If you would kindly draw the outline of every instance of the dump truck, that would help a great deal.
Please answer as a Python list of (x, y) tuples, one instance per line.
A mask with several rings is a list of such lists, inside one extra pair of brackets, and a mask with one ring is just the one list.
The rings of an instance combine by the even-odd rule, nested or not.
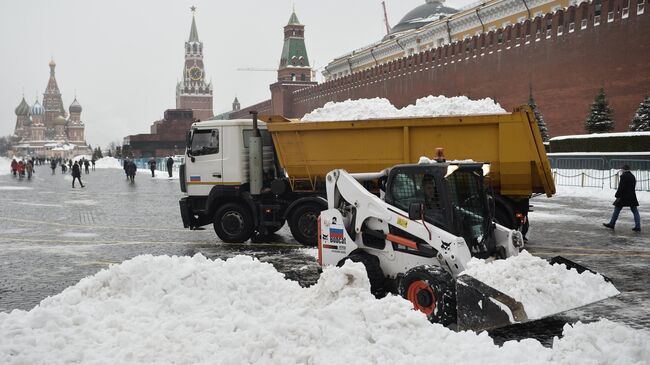
[[(577, 300), (569, 300), (570, 305), (541, 312), (528, 308), (520, 301), (479, 280), (466, 271), (472, 258), (484, 259), (488, 262), (516, 257), (524, 246), (522, 233), (493, 222), (489, 199), (484, 187), (485, 177), (490, 171), (490, 165), (471, 161), (446, 161), (440, 154), (436, 160), (423, 159), (417, 164), (401, 164), (381, 171), (351, 174), (342, 169), (333, 170), (326, 177), (328, 209), (321, 212), (318, 221), (318, 263), (323, 266), (342, 266), (348, 261), (361, 263), (365, 268), (372, 293), (379, 298), (391, 292), (408, 300), (432, 322), (454, 327), (460, 330), (486, 330), (539, 319), (609, 298), (619, 293), (614, 287), (608, 292), (593, 289), (599, 294), (591, 298), (581, 297)], [(385, 190), (379, 197), (361, 183), (383, 177), (387, 180)], [(560, 267), (581, 273), (589, 269), (564, 258), (555, 256), (550, 263), (562, 263)], [(534, 280), (522, 274), (518, 282), (532, 292), (538, 291)], [(562, 301), (563, 291), (553, 292), (553, 298)], [(600, 277), (601, 284), (606, 284), (609, 279)]]
[[(525, 229), (530, 197), (541, 194), (551, 197), (555, 191), (551, 170), (533, 112), (525, 105), (505, 114), (381, 119), (352, 121), (306, 122), (275, 116), (259, 117), (254, 112), (250, 120), (205, 121), (193, 124), (187, 135), (185, 163), (180, 170), (181, 189), (186, 195), (179, 202), (184, 227), (193, 229), (212, 224), (217, 235), (223, 242), (244, 242), (257, 232), (262, 235), (274, 233), (287, 223), (295, 239), (303, 245), (315, 246), (317, 242), (317, 216), (327, 207), (325, 180), (328, 173), (335, 169), (343, 169), (351, 173), (382, 170), (397, 164), (414, 163), (422, 156), (431, 156), (437, 148), (443, 148), (448, 159), (483, 161), (490, 164), (491, 171), (487, 178), (495, 220), (502, 225), (514, 229)], [(365, 184), (378, 195), (384, 182), (379, 179)]]

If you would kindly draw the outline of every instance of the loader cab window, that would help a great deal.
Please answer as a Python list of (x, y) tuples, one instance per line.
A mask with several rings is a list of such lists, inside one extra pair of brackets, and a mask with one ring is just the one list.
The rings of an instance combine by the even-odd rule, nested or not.
[(480, 251), (488, 250), (484, 241), (489, 225), (489, 218), (486, 193), (483, 189), (482, 176), (480, 171), (474, 170), (458, 170), (446, 178), (452, 206), (455, 233), (464, 238), (470, 247), (480, 248)]
[(437, 180), (433, 174), (419, 169), (415, 170), (396, 173), (389, 188), (390, 203), (402, 210), (408, 212), (410, 204), (415, 203), (420, 203), (424, 205), (425, 220), (430, 223), (443, 228), (447, 226), (445, 218), (445, 211), (443, 203), (440, 198), (440, 192)]
[(213, 130), (203, 130), (195, 129), (192, 134), (191, 139), (191, 144), (190, 155), (193, 156), (210, 155), (219, 153), (219, 131), (215, 129)]

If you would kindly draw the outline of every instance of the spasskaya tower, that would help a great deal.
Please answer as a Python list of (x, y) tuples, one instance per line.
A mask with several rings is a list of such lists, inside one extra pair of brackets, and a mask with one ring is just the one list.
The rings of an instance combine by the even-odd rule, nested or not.
[(182, 81), (177, 84), (176, 93), (176, 109), (192, 109), (194, 114), (194, 119), (207, 120), (213, 117), (213, 88), (211, 83), (206, 83), (205, 78), (205, 69), (203, 61), (203, 43), (199, 40), (194, 13), (197, 7), (192, 7), (192, 23), (189, 38), (185, 45), (185, 61)]

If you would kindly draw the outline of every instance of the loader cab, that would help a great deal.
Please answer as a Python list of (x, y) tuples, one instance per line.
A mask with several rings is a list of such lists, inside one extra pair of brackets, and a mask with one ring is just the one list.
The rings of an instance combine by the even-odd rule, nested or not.
[(400, 165), (391, 169), (387, 182), (385, 199), (387, 203), (413, 215), (413, 206), (419, 206), (421, 211), (415, 214), (421, 217), (409, 217), (418, 221), (423, 217), (425, 221), (453, 234), (464, 238), (471, 250), (473, 255), (481, 257), (492, 253), (493, 249), (489, 233), (491, 222), (487, 196), (483, 182), (482, 164), (470, 163), (455, 164), (443, 163), (429, 163), (414, 165)]

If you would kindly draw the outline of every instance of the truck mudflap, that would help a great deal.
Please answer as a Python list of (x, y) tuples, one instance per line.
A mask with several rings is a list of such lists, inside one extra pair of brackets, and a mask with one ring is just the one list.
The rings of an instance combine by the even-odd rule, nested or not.
[(188, 197), (184, 197), (179, 200), (179, 204), (184, 228), (188, 228), (192, 229), (196, 227), (197, 223), (195, 218), (191, 211), (191, 208), (188, 201)]
[[(605, 294), (600, 298), (573, 308), (569, 308), (559, 312), (548, 313), (541, 317), (532, 319), (527, 315), (525, 307), (521, 302), (471, 276), (462, 274), (456, 278), (457, 324), (457, 330), (470, 330), (477, 331), (488, 330), (537, 320), (598, 302), (614, 296)], [(552, 264), (558, 263), (564, 264), (567, 270), (575, 269), (580, 273), (585, 271), (596, 272), (563, 257), (559, 256), (547, 260)], [(606, 281), (611, 282), (609, 278), (602, 276)]]

